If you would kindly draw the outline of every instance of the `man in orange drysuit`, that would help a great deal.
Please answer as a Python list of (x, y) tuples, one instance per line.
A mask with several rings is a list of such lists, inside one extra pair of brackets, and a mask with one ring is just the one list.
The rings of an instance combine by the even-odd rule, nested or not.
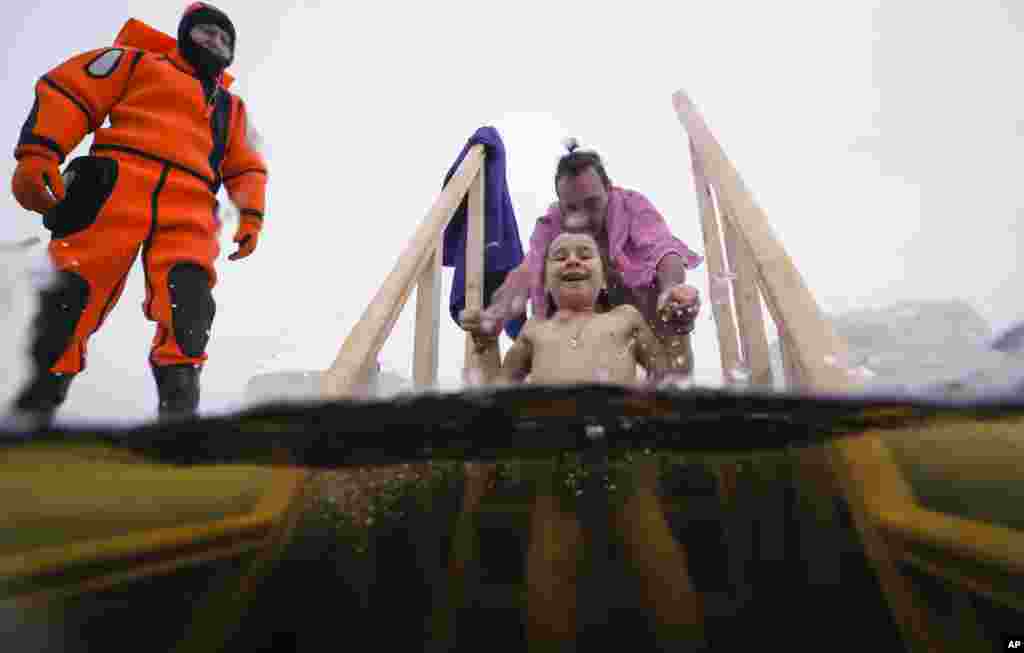
[[(73, 377), (85, 368), (88, 341), (118, 300), (135, 259), (141, 253), (146, 279), (145, 316), (158, 324), (149, 357), (158, 389), (160, 419), (195, 416), (199, 401), (199, 378), (216, 306), (211, 291), (216, 282), (214, 262), (219, 253), (218, 191), (222, 183), (240, 210), (240, 223), (234, 239), (239, 249), (228, 258), (241, 259), (253, 252), (262, 226), (267, 176), (265, 161), (252, 144), (245, 103), (225, 89), (230, 79), (223, 70), (232, 62), (236, 44), (234, 26), (223, 12), (202, 2), (188, 6), (179, 24), (177, 41), (132, 19), (112, 46), (76, 56), (45, 74), (35, 87), (35, 101), (14, 153), (19, 163), (12, 179), (13, 194), (24, 208), (45, 215), (44, 225), (53, 233), (48, 251), (61, 277), (56, 287), (43, 294), (33, 355), (36, 373), (15, 402), (15, 410), (47, 426), (65, 397)], [(65, 156), (90, 132), (96, 132), (89, 156), (76, 158), (60, 173)], [(164, 48), (128, 46), (138, 42), (163, 44)]]

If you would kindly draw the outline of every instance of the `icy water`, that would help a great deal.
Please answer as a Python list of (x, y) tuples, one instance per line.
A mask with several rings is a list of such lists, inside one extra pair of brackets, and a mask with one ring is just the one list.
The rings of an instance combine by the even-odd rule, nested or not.
[[(390, 400), (266, 405), (240, 413), (175, 425), (63, 430), (31, 437), (9, 430), (2, 435), (0, 577), (6, 601), (0, 601), (14, 641), (44, 650), (104, 650), (130, 633), (153, 650), (220, 650), (321, 649), (324, 638), (357, 638), (408, 650), (479, 650), (484, 646), (526, 651), (529, 641), (562, 650), (624, 638), (637, 650), (732, 650), (764, 641), (811, 647), (816, 637), (798, 627), (766, 636), (765, 623), (812, 620), (821, 627), (843, 627), (845, 607), (856, 610), (861, 623), (847, 641), (891, 651), (898, 638), (844, 502), (822, 499), (805, 472), (822, 444), (868, 432), (880, 432), (923, 507), (970, 520), (1024, 530), (1018, 506), (1024, 497), (1024, 402), (1016, 398), (963, 402), (878, 397), (808, 397), (689, 389), (652, 392), (592, 384), (398, 396)], [(295, 466), (310, 471), (288, 538), (263, 558), (227, 525), (221, 547), (202, 529), (255, 512), (278, 481), (274, 474)], [(115, 555), (117, 539), (183, 527), (195, 529), (175, 551), (152, 551), (138, 539)], [(50, 572), (16, 565), (42, 552), (79, 552), (78, 560)], [(995, 604), (980, 608), (986, 634), (995, 642), (1016, 616)]]

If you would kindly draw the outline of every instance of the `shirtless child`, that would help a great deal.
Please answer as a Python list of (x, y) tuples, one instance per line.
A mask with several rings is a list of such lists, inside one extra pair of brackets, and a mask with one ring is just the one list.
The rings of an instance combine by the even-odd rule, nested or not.
[[(544, 283), (548, 304), (548, 319), (530, 318), (507, 353), (500, 370), (484, 370), (486, 379), (515, 383), (528, 380), (532, 383), (551, 384), (600, 382), (628, 384), (636, 382), (636, 364), (643, 366), (650, 377), (659, 378), (668, 371), (668, 360), (661, 342), (636, 308), (628, 303), (608, 310), (606, 298), (606, 279), (597, 243), (591, 235), (582, 233), (565, 233), (553, 240), (547, 254)], [(480, 311), (464, 311), (462, 317), (462, 327), (472, 334), (479, 352), (497, 346), (497, 338), (488, 334), (493, 332), (492, 325), (482, 323)]]
[[(507, 383), (560, 384), (603, 382), (627, 384), (635, 383), (637, 363), (646, 369), (650, 378), (658, 379), (670, 370), (662, 344), (635, 306), (625, 304), (608, 310), (603, 298), (606, 279), (596, 241), (591, 235), (566, 233), (555, 238), (547, 253), (544, 282), (549, 312), (547, 319), (530, 318), (509, 350), (499, 370), (484, 370), (485, 378)], [(612, 524), (643, 587), (642, 597), (662, 645), (676, 651), (699, 645), (703, 638), (703, 613), (689, 577), (685, 552), (673, 537), (657, 494), (657, 467), (653, 458), (634, 465), (634, 489), (620, 509), (613, 510)], [(527, 555), (527, 632), (532, 649), (571, 650), (576, 636), (576, 579), (579, 547), (584, 544), (577, 515), (563, 511), (552, 491), (538, 490), (531, 520), (531, 540)], [(479, 353), (498, 345), (492, 325), (482, 324), (480, 313), (473, 310), (462, 314), (462, 327), (472, 334)]]

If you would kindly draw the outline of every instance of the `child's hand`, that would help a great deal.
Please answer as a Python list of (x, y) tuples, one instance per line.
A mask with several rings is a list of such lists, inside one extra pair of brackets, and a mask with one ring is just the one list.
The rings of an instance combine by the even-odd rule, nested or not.
[(478, 352), (482, 351), (497, 342), (497, 331), (495, 321), (484, 317), (481, 311), (477, 309), (465, 309), (460, 314), (460, 326), (471, 335), (476, 346)]
[(459, 315), (459, 324), (463, 330), (475, 335), (483, 333), (483, 317), (480, 310), (473, 308), (466, 308)]
[(482, 310), (474, 309), (466, 309), (459, 313), (459, 323), (465, 332), (467, 331), (475, 336), (483, 336), (490, 337), (498, 335), (498, 322), (484, 314)]

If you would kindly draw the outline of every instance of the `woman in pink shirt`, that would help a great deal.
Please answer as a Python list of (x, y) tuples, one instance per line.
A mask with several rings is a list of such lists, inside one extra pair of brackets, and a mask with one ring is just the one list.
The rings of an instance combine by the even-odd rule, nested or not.
[(689, 335), (699, 310), (700, 303), (698, 289), (685, 283), (686, 270), (696, 268), (704, 259), (672, 235), (664, 219), (648, 199), (638, 192), (613, 186), (597, 152), (579, 150), (575, 140), (566, 144), (569, 152), (560, 158), (555, 175), (555, 186), (558, 199), (537, 222), (530, 240), (530, 250), (522, 264), (510, 272), (483, 314), (485, 328), (496, 332), (502, 322), (522, 314), (529, 300), (533, 316), (548, 317), (549, 301), (543, 295), (544, 255), (553, 239), (563, 232), (588, 232), (596, 238), (609, 272), (608, 300), (612, 306), (630, 303), (640, 310), (668, 350), (674, 369), (686, 375), (693, 371), (693, 358)]

